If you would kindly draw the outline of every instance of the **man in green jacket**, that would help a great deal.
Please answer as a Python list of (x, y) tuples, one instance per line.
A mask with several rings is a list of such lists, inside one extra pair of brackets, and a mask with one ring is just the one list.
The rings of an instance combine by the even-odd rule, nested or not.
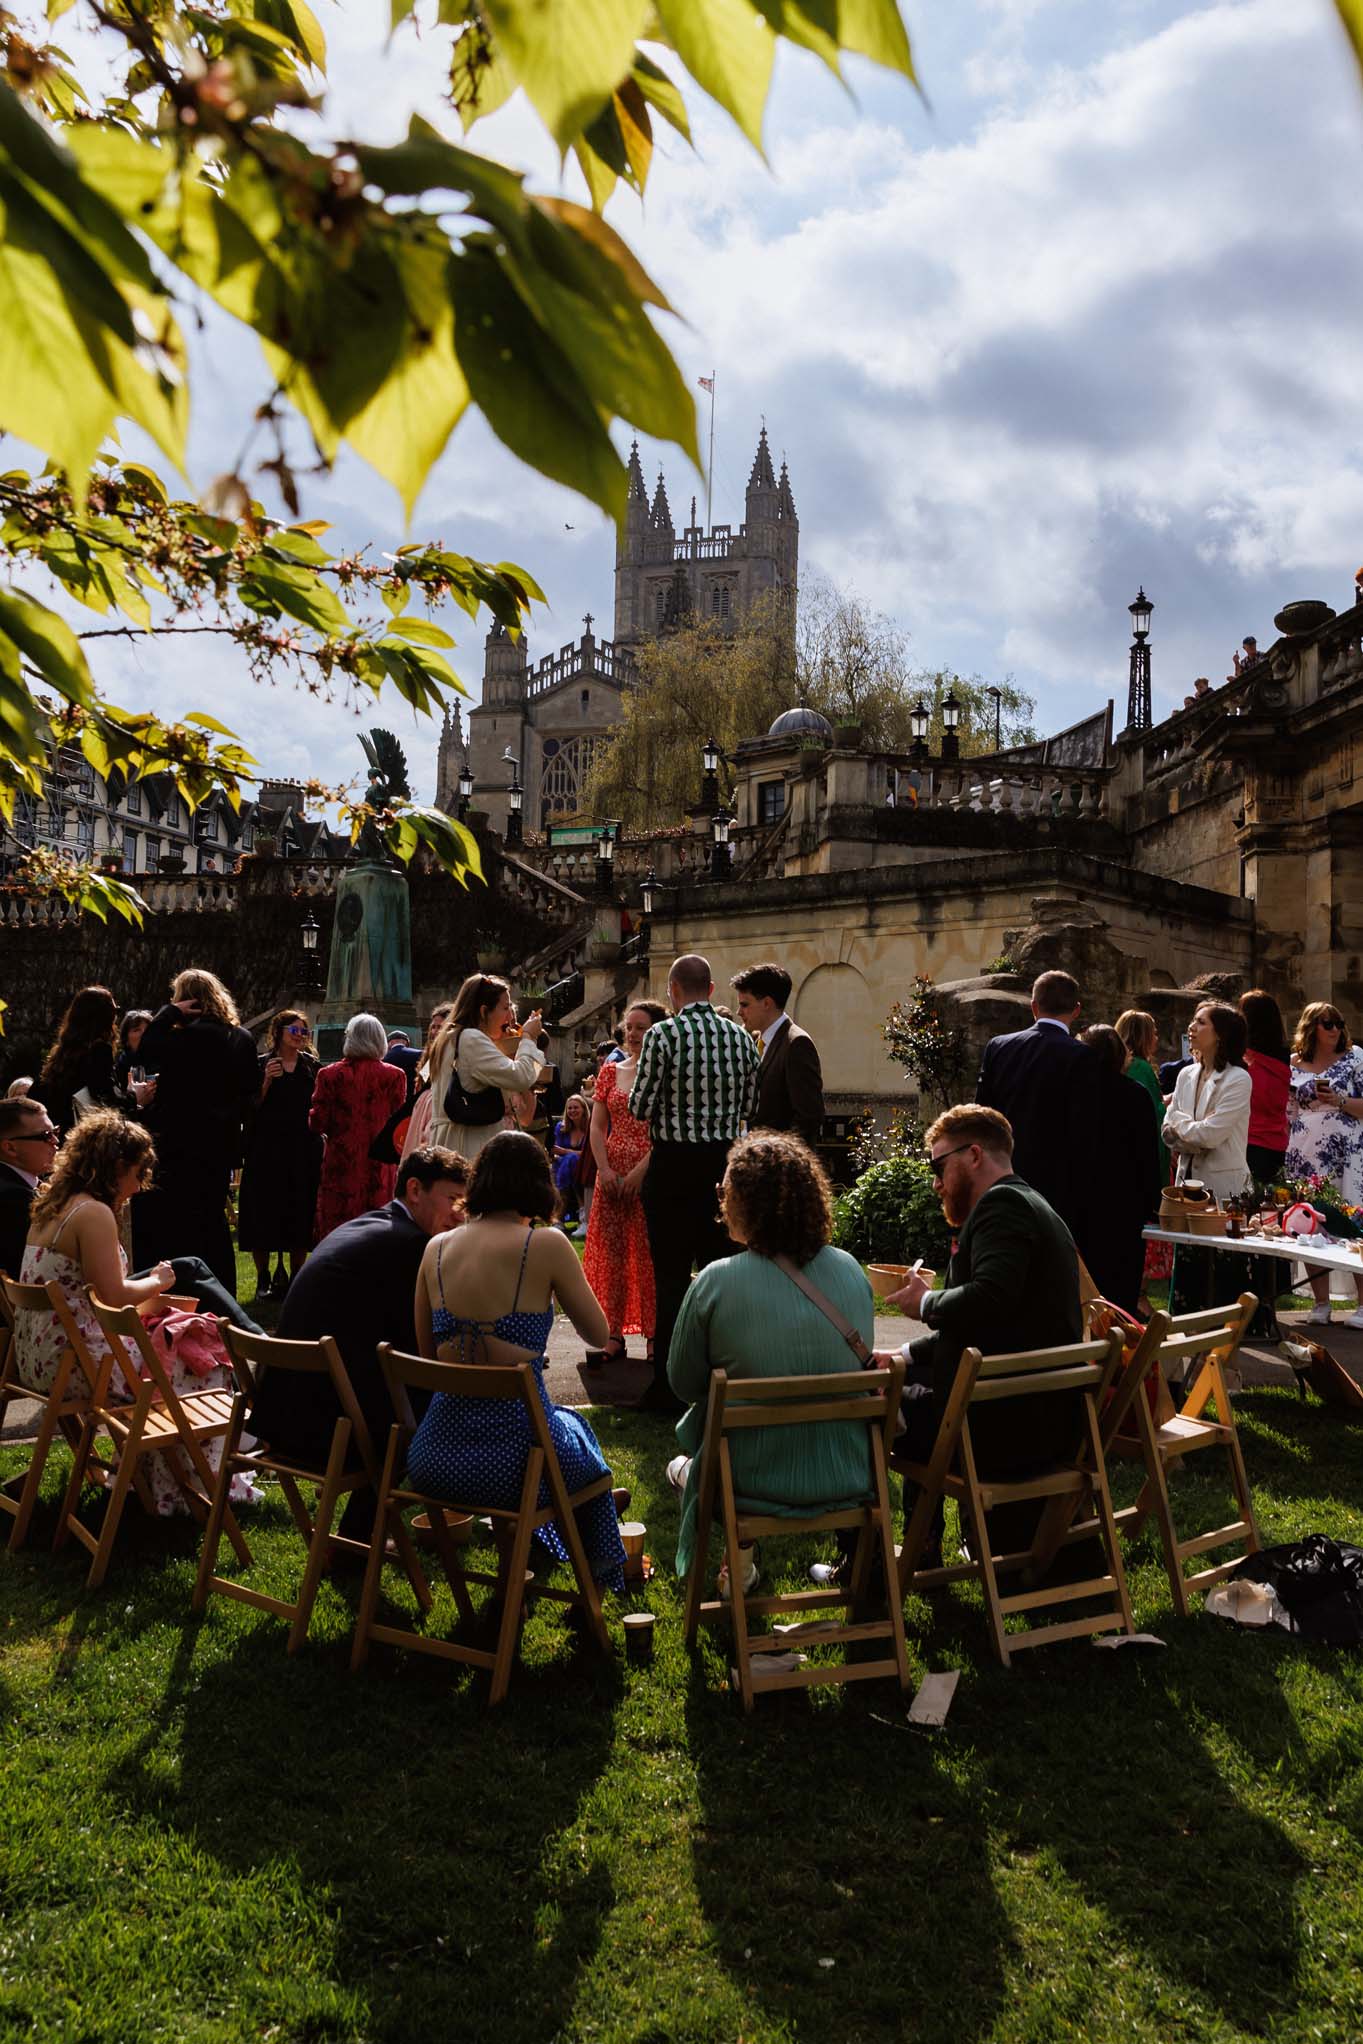
[[(1042, 1196), (1012, 1171), (1012, 1128), (997, 1110), (962, 1104), (949, 1109), (929, 1127), (925, 1141), (946, 1220), (958, 1232), (943, 1290), (934, 1291), (917, 1275), (892, 1299), (909, 1316), (921, 1320), (928, 1332), (903, 1347), (907, 1370), (903, 1404), (907, 1430), (898, 1444), (911, 1460), (929, 1460), (964, 1349), (975, 1346), (986, 1356), (1048, 1348), (1083, 1340), (1077, 1252), (1068, 1228)], [(979, 1406), (971, 1416), (971, 1435), (981, 1476), (1012, 1476), (1070, 1450), (1084, 1422), (1075, 1394), (1061, 1392)]]

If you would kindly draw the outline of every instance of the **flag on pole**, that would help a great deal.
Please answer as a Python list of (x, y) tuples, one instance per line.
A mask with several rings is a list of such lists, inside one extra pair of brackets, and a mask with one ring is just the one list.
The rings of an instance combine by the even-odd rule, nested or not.
[(712, 395), (714, 391), (714, 381), (713, 377), (705, 377), (703, 376), (698, 378), (698, 385), (703, 389)]

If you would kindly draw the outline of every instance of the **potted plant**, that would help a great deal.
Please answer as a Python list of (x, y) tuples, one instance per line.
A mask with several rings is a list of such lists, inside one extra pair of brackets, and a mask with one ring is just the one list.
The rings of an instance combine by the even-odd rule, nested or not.
[(163, 874), (170, 875), (180, 875), (186, 871), (186, 860), (181, 854), (173, 852), (161, 855), (158, 861), (158, 871)]

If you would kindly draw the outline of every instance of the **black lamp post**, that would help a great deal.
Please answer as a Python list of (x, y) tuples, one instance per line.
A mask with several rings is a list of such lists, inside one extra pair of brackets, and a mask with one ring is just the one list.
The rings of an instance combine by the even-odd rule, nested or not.
[(523, 842), (523, 822), (522, 818), (523, 792), (519, 779), (518, 769), (513, 767), (512, 778), (508, 792), (508, 811), (506, 841), (508, 847), (519, 849)]
[(458, 820), (465, 820), (474, 790), (474, 778), (470, 769), (466, 767), (458, 777)]
[(615, 848), (614, 836), (609, 824), (601, 826), (596, 845), (596, 889), (599, 896), (609, 899), (612, 895)]
[(714, 814), (719, 807), (718, 769), (721, 756), (721, 749), (712, 737), (702, 746), (703, 780), (700, 807)]
[(651, 866), (645, 874), (641, 887), (641, 901), (643, 918), (648, 919), (653, 915), (658, 890), (655, 871)]
[(320, 936), (320, 927), (310, 909), (300, 926), (300, 939), (303, 958), (302, 982), (305, 990), (310, 992), (320, 990), (318, 947)]
[(731, 874), (732, 850), (730, 842), (730, 834), (733, 818), (730, 812), (723, 808), (717, 808), (713, 815), (711, 823), (712, 834), (711, 879), (720, 882), (728, 880)]
[(959, 741), (958, 730), (962, 708), (952, 690), (945, 698), (942, 705), (943, 731), (941, 754), (943, 761), (954, 761), (959, 759)]
[(1148, 637), (1153, 606), (1141, 586), (1136, 599), (1128, 607), (1132, 619), (1133, 637), (1129, 658), (1129, 682), (1127, 730), (1150, 730), (1152, 723), (1150, 647)]
[(930, 724), (930, 715), (920, 696), (910, 712), (910, 723), (913, 757), (917, 762), (927, 757), (927, 736)]
[(996, 685), (989, 685), (986, 692), (994, 700), (994, 721), (995, 725), (994, 736), (995, 743), (994, 748), (996, 755), (1001, 749), (1001, 717), (1002, 689)]

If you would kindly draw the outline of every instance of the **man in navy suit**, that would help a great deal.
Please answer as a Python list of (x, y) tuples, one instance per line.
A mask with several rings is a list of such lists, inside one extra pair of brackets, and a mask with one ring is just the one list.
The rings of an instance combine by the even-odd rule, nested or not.
[[(289, 1287), (276, 1332), (282, 1339), (315, 1339), (333, 1335), (381, 1460), (394, 1414), (376, 1353), (382, 1341), (411, 1354), (415, 1347), (415, 1288), (422, 1257), (429, 1238), (458, 1224), (469, 1168), (453, 1151), (430, 1146), (412, 1151), (400, 1169), (397, 1198), (332, 1230), (307, 1259)], [(248, 1426), (274, 1450), (316, 1463), (325, 1461), (339, 1408), (326, 1378), (266, 1371)], [(352, 1516), (342, 1527), (349, 1534), (357, 1530)]]
[(1098, 1054), (1071, 1034), (1081, 1007), (1080, 987), (1068, 973), (1053, 970), (1041, 974), (1032, 988), (1032, 1027), (992, 1039), (986, 1047), (976, 1089), (976, 1103), (1000, 1111), (1013, 1127), (1013, 1169), (1062, 1217), (1083, 1254), (1089, 1213), (1100, 1192), (1099, 1085), (1102, 1069)]
[(19, 1278), (29, 1226), (30, 1207), (40, 1181), (51, 1173), (57, 1155), (58, 1133), (45, 1106), (25, 1098), (0, 1101), (0, 1270), (15, 1280)]

